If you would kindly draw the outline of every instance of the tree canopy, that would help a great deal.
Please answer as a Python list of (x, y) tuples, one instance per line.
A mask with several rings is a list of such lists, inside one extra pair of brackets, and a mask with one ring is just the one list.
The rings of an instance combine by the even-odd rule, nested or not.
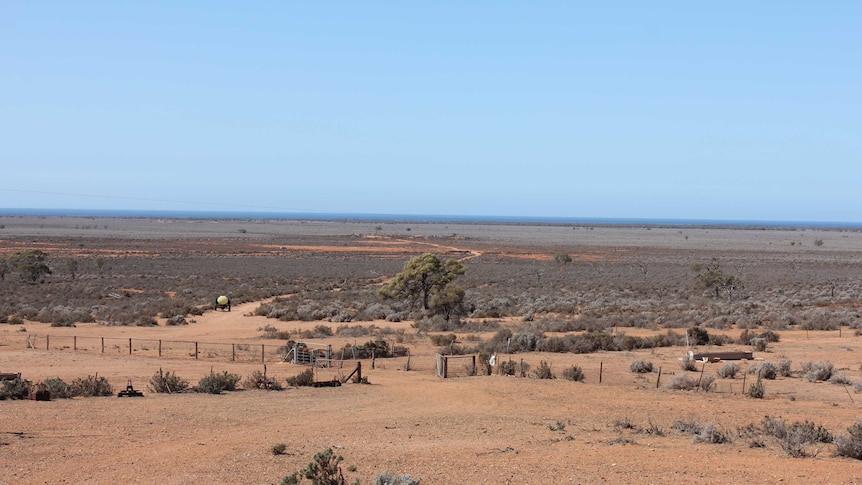
[(406, 300), (415, 306), (420, 302), (424, 310), (432, 310), (431, 302), (433, 301), (436, 310), (440, 310), (448, 315), (455, 306), (463, 301), (463, 290), (455, 286), (447, 290), (448, 285), (458, 276), (464, 274), (466, 269), (460, 262), (454, 259), (449, 259), (442, 261), (435, 255), (431, 253), (425, 253), (408, 260), (400, 273), (378, 290), (382, 298)]
[(33, 283), (38, 281), (46, 275), (51, 274), (51, 270), (45, 262), (47, 254), (40, 250), (27, 250), (27, 251), (15, 253), (9, 258), (23, 280)]
[(716, 299), (720, 296), (720, 292), (724, 290), (730, 299), (733, 295), (733, 291), (744, 286), (743, 281), (738, 277), (734, 275), (727, 275), (723, 272), (717, 259), (713, 258), (710, 264), (703, 266), (697, 265), (692, 268), (699, 273), (696, 278), (696, 286), (697, 288), (714, 290)]

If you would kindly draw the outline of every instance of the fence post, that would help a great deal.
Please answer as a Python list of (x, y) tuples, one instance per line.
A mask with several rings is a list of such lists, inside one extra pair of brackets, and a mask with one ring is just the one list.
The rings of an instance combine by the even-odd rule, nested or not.
[(46, 350), (49, 350), (50, 335), (46, 335)]
[(199, 342), (195, 341), (195, 358), (197, 361), (198, 357), (198, 343)]
[(158, 356), (161, 357), (162, 355), (162, 341), (163, 340), (159, 339), (158, 344)]
[(265, 344), (261, 344), (261, 362), (263, 363), (265, 359)]
[(73, 336), (73, 350), (76, 351), (77, 349), (77, 336)]
[(101, 337), (101, 353), (104, 353), (104, 337)]
[(235, 345), (236, 344), (232, 343), (232, 356), (231, 361), (235, 361)]
[(132, 338), (129, 338), (129, 355), (132, 355)]
[(660, 366), (658, 370), (658, 374), (656, 384), (656, 388), (659, 388), (662, 371), (662, 367)]
[(603, 376), (603, 362), (600, 362), (600, 367), (599, 380), (599, 384), (603, 383), (602, 382)]

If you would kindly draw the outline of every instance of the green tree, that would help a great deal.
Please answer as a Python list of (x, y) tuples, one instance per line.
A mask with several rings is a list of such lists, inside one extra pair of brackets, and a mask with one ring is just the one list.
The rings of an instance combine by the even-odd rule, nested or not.
[(719, 298), (722, 290), (726, 293), (729, 299), (731, 299), (735, 290), (744, 287), (743, 281), (738, 277), (734, 275), (727, 275), (723, 272), (717, 259), (713, 258), (710, 264), (702, 266), (696, 265), (692, 268), (698, 272), (696, 279), (696, 287), (700, 289), (714, 290), (716, 298)]
[(16, 253), (11, 256), (11, 260), (14, 266), (23, 280), (33, 283), (38, 281), (46, 275), (51, 274), (51, 270), (45, 262), (47, 254), (40, 250), (29, 250)]
[(464, 302), (465, 292), (461, 286), (455, 283), (450, 283), (441, 290), (433, 292), (430, 298), (429, 305), (434, 314), (443, 315), (447, 322), (454, 316), (455, 317), (468, 313)]
[[(442, 261), (435, 255), (431, 253), (425, 253), (410, 259), (406, 262), (401, 272), (378, 290), (381, 297), (388, 299), (395, 299), (408, 300), (414, 305), (421, 301), (423, 310), (431, 310), (430, 303), (432, 296), (436, 293), (444, 294), (447, 287), (456, 277), (465, 273), (466, 269), (460, 262), (454, 259), (449, 259)], [(441, 296), (441, 301), (447, 299)]]

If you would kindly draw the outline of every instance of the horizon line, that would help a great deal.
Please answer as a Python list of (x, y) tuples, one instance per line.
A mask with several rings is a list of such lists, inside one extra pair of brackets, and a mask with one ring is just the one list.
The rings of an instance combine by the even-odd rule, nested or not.
[(734, 226), (805, 227), (862, 227), (862, 222), (836, 221), (751, 220), (737, 219), (661, 218), (627, 217), (539, 216), (416, 214), (355, 213), (343, 212), (263, 211), (191, 210), (153, 209), (79, 209), (37, 208), (0, 208), (0, 216), (104, 217), (199, 219), (265, 219), (347, 221), (353, 220), (399, 222), (444, 222), (581, 224), (612, 225)]

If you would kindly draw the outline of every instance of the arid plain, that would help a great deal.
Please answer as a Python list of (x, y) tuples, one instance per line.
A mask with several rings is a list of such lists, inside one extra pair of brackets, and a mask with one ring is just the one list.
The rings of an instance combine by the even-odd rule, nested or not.
[[(858, 381), (862, 381), (859, 299), (862, 294), (862, 231), (842, 228), (432, 223), (413, 222), (145, 219), (4, 216), (0, 220), (0, 253), (7, 256), (30, 249), (44, 250), (53, 273), (42, 283), (24, 285), (13, 270), (4, 276), (2, 314), (15, 323), (0, 324), (0, 372), (19, 372), (33, 383), (56, 376), (68, 381), (98, 373), (120, 391), (129, 379), (146, 396), (0, 401), (0, 483), (277, 483), (327, 447), (343, 457), (342, 470), (348, 481), (371, 483), (382, 470), (421, 478), (421, 483), (862, 483), (862, 461), (835, 455), (834, 443), (813, 443), (795, 458), (760, 428), (766, 416), (821, 425), (837, 436), (862, 418)], [(693, 377), (714, 376), (710, 390), (674, 390), (666, 384), (681, 373), (680, 359), (689, 349), (682, 345), (588, 352), (497, 351), (497, 359), (528, 363), (526, 377), (468, 374), (462, 360), (452, 360), (454, 378), (442, 379), (435, 374), (436, 336), (456, 335), (455, 347), (485, 349), (502, 328), (547, 339), (600, 331), (614, 339), (683, 335), (694, 326), (726, 339), (695, 346), (694, 352), (753, 350), (737, 340), (743, 332), (773, 332), (780, 337), (741, 365), (735, 378), (716, 378), (722, 363), (697, 363)], [(360, 359), (368, 385), (349, 382), (333, 388), (288, 387), (282, 391), (244, 390), (220, 394), (148, 392), (146, 383), (162, 368), (195, 383), (212, 371), (248, 375), (264, 369), (281, 382), (307, 368), (282, 361), (268, 330), (336, 349), (378, 338), (410, 350), (408, 357)], [(407, 259), (425, 251), (461, 260), (468, 271), (459, 279), (472, 310), (459, 327), (435, 330), (409, 318), (371, 319), (359, 309), (379, 309), (375, 288), (396, 274)], [(745, 284), (719, 294), (697, 286), (697, 269), (716, 261)], [(783, 358), (791, 362), (792, 375), (765, 380), (763, 398), (745, 395), (755, 378), (747, 368)], [(800, 370), (804, 361), (830, 361), (845, 383), (809, 381)], [(316, 318), (275, 318), (261, 307), (300, 300)], [(357, 363), (348, 357), (335, 368), (315, 368), (317, 381), (345, 377)], [(65, 312), (91, 314), (92, 321), (56, 327), (48, 316)], [(168, 313), (191, 305), (207, 310), (198, 315), (186, 314), (188, 325), (167, 325)], [(727, 440), (706, 439), (681, 428), (680, 423), (710, 425)], [(178, 344), (173, 353), (158, 356), (154, 342), (201, 342), (200, 355)], [(232, 312), (211, 311), (211, 300), (225, 292), (235, 298)], [(639, 375), (628, 368), (635, 359), (651, 361), (656, 371)], [(576, 365), (584, 371), (583, 383), (562, 379), (563, 370)], [(549, 364), (555, 379), (536, 379), (533, 372), (543, 361)], [(226, 350), (234, 345), (251, 351), (237, 360)], [(157, 325), (138, 325), (151, 309)], [(286, 454), (274, 455), (271, 448), (284, 442)], [(320, 326), (331, 328), (332, 335), (314, 335)], [(104, 351), (94, 341), (108, 340)]]

